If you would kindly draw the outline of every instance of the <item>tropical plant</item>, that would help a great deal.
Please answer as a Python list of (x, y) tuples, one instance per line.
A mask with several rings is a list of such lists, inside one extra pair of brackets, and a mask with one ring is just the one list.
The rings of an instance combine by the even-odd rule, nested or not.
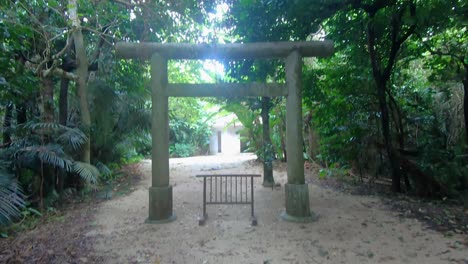
[(196, 154), (206, 154), (208, 151), (209, 142), (209, 138), (211, 134), (211, 128), (208, 120), (201, 120), (191, 121), (184, 119), (171, 119), (169, 123), (169, 130), (170, 136), (169, 141), (170, 145), (169, 149), (171, 156), (176, 157), (185, 157), (192, 156)]
[[(3, 160), (0, 160), (0, 226), (9, 224), (21, 215), (21, 211), (25, 206), (25, 197), (21, 188), (14, 177), (10, 172), (9, 163)], [(2, 154), (1, 150), (0, 154)]]
[[(21, 182), (26, 186), (27, 193), (39, 199), (39, 206), (44, 207), (43, 199), (48, 195), (57, 191), (61, 193), (64, 187), (66, 177), (76, 175), (89, 184), (95, 184), (98, 180), (100, 173), (98, 169), (92, 165), (74, 160), (73, 156), (67, 153), (72, 153), (81, 148), (86, 140), (86, 137), (83, 132), (76, 128), (72, 128), (53, 123), (41, 123), (29, 122), (24, 125), (18, 126), (17, 129), (23, 132), (18, 131), (14, 134), (24, 134), (23, 138), (13, 138), (11, 144), (3, 150), (4, 156), (3, 155), (4, 162), (8, 163), (11, 171), (15, 173)], [(28, 178), (32, 174), (33, 179)]]
[[(413, 185), (418, 189), (425, 189), (417, 182), (425, 182), (433, 188), (440, 187), (439, 193), (459, 193), (466, 180), (463, 172), (466, 162), (463, 158), (454, 160), (449, 157), (464, 157), (462, 148), (457, 150), (451, 145), (436, 143), (445, 142), (443, 128), (460, 127), (458, 122), (449, 126), (443, 124), (457, 116), (460, 107), (442, 107), (446, 113), (442, 119), (433, 112), (439, 112), (435, 97), (444, 98), (439, 94), (445, 90), (447, 99), (440, 101), (440, 105), (447, 105), (452, 95), (462, 98), (452, 89), (443, 88), (444, 83), (433, 81), (438, 79), (444, 82), (463, 83), (466, 76), (466, 48), (464, 44), (466, 37), (466, 3), (458, 0), (414, 1), (273, 1), (245, 1), (232, 5), (230, 17), (226, 23), (242, 41), (332, 39), (335, 44), (335, 56), (330, 59), (305, 59), (304, 76), (304, 117), (307, 132), (313, 130), (318, 132), (320, 143), (319, 160), (326, 165), (332, 164), (358, 169), (361, 174), (392, 175), (392, 189), (399, 192), (402, 181), (408, 191)], [(243, 81), (265, 76), (265, 71), (248, 61), (238, 67), (231, 67), (236, 78)], [(427, 146), (435, 146), (442, 152), (418, 148), (423, 140)], [(280, 136), (281, 129), (273, 130), (273, 142), (279, 142)], [(460, 168), (449, 175), (442, 167)], [(268, 72), (281, 72), (281, 66), (275, 65)], [(456, 133), (453, 129), (449, 138), (452, 143)], [(442, 13), (448, 15), (434, 17), (433, 13)], [(447, 155), (441, 153), (459, 153)]]

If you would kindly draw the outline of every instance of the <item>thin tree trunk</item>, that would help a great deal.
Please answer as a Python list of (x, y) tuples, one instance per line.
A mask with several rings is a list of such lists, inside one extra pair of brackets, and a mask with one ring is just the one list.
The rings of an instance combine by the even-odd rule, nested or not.
[(90, 164), (90, 140), (90, 133), (91, 121), (87, 98), (88, 94), (87, 90), (88, 66), (88, 60), (85, 47), (79, 18), (77, 13), (78, 9), (77, 2), (76, 0), (69, 0), (69, 13), (73, 28), (73, 39), (75, 46), (76, 61), (78, 66), (76, 72), (78, 78), (77, 83), (77, 92), (79, 99), (82, 126), (84, 131), (88, 138), (82, 149), (82, 161)]
[(281, 136), (281, 147), (283, 155), (283, 159), (282, 160), (283, 162), (287, 162), (287, 158), (286, 143), (286, 131), (285, 133), (286, 128), (285, 119), (283, 119), (283, 121), (281, 123), (281, 127), (279, 129)]
[(389, 114), (386, 99), (385, 88), (386, 90), (386, 83), (378, 82), (377, 84), (379, 104), (381, 113), (381, 120), (382, 130), (384, 141), (384, 143), (389, 160), (392, 170), (392, 190), (395, 192), (400, 192), (401, 190), (400, 179), (401, 181), (401, 174), (399, 162), (391, 141), (390, 130)]
[(59, 103), (59, 122), (60, 124), (65, 126), (67, 125), (68, 111), (68, 94), (69, 84), (70, 80), (66, 78), (61, 78), (60, 88)]
[(313, 160), (315, 159), (318, 153), (318, 135), (314, 130), (312, 122), (313, 118), (313, 113), (310, 109), (305, 119), (304, 123), (306, 126), (307, 141), (309, 146), (308, 147), (308, 153), (307, 153), (310, 159)]
[[(388, 94), (390, 100), (390, 104), (389, 104), (393, 111), (392, 112), (393, 119), (395, 124), (397, 128), (398, 135), (399, 149), (400, 149), (399, 153), (402, 153), (405, 149), (405, 137), (402, 114), (395, 99), (391, 94), (389, 91)], [(405, 171), (400, 170), (401, 174), (403, 177), (407, 191), (411, 190), (411, 186), (408, 175)]]
[[(60, 124), (65, 126), (67, 125), (68, 113), (68, 94), (69, 84), (70, 80), (66, 78), (61, 78), (60, 88), (59, 107), (59, 122)], [(56, 181), (56, 188), (58, 193), (61, 194), (63, 193), (64, 185), (65, 178), (66, 174), (65, 170), (61, 169), (58, 169), (56, 173), (57, 176)]]
[(43, 112), (42, 114), (43, 120), (43, 122), (48, 123), (53, 123), (54, 121), (54, 109), (53, 94), (54, 84), (51, 78), (46, 78), (42, 80), (42, 84), (43, 86), (41, 90), (41, 96)]
[[(50, 78), (43, 78), (42, 81), (41, 93), (42, 107), (42, 119), (44, 123), (54, 123), (54, 102), (53, 98), (54, 88), (54, 81)], [(55, 171), (51, 165), (45, 164), (41, 159), (41, 180), (40, 185), (41, 211), (43, 208), (43, 201), (44, 197), (50, 193), (55, 189), (55, 185), (54, 180), (56, 179), (56, 175)], [(49, 143), (52, 135), (51, 136), (52, 129), (43, 129), (41, 137), (42, 145), (45, 145)]]
[(11, 134), (9, 130), (11, 126), (11, 122), (13, 117), (13, 104), (10, 102), (9, 102), (6, 107), (6, 108), (3, 125), (3, 146), (7, 146), (10, 145), (11, 141)]
[(272, 187), (274, 183), (272, 162), (273, 160), (273, 151), (270, 134), (269, 116), (270, 102), (270, 97), (262, 97), (262, 109), (261, 113), (263, 130), (263, 161), (264, 173), (263, 186), (268, 187)]
[(17, 104), (15, 105), (16, 111), (16, 116), (17, 124), (23, 124), (27, 122), (27, 110), (26, 103), (22, 102), (24, 103)]
[(466, 142), (468, 145), (468, 64), (464, 64), (465, 76), (463, 81), (464, 93), (464, 112), (465, 130)]

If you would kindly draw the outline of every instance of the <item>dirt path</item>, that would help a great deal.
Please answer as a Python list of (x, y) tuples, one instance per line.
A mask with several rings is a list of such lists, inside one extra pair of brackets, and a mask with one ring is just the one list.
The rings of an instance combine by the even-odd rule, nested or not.
[[(310, 184), (311, 209), (320, 216), (317, 222), (303, 224), (291, 223), (280, 220), (279, 215), (284, 206), (284, 188), (276, 190), (262, 187), (260, 178), (255, 182), (256, 212), (259, 223), (255, 228), (251, 226), (249, 220), (249, 207), (237, 206), (208, 207), (209, 218), (205, 226), (199, 227), (196, 219), (201, 210), (201, 180), (193, 176), (199, 173), (261, 173), (261, 166), (252, 159), (256, 158), (250, 154), (235, 157), (199, 157), (183, 159), (171, 159), (170, 163), (171, 183), (174, 187), (174, 210), (178, 219), (170, 224), (155, 225), (143, 224), (147, 216), (148, 196), (147, 188), (150, 184), (151, 161), (142, 161), (141, 168), (144, 178), (131, 194), (101, 204), (97, 211), (93, 227), (85, 236), (95, 241), (95, 254), (102, 257), (108, 263), (288, 263), (468, 263), (466, 236), (456, 236), (448, 238), (437, 232), (425, 229), (417, 220), (400, 218), (396, 214), (384, 209), (378, 198), (350, 195), (324, 189)], [(275, 170), (275, 179), (283, 184), (287, 181), (284, 168)]]

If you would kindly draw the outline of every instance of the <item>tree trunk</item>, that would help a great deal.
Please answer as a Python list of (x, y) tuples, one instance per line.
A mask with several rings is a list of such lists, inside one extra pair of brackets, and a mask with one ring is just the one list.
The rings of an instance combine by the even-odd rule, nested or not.
[(307, 113), (304, 123), (307, 136), (308, 149), (307, 147), (308, 152), (307, 153), (309, 157), (309, 159), (314, 160), (316, 157), (318, 153), (319, 148), (319, 144), (318, 135), (314, 130), (312, 122), (313, 116), (312, 110), (309, 110), (308, 115)]
[(271, 141), (270, 132), (269, 117), (270, 101), (270, 97), (262, 97), (262, 109), (261, 113), (263, 130), (263, 164), (264, 172), (263, 187), (272, 187), (274, 183), (272, 162), (273, 160), (273, 149)]
[(464, 64), (465, 76), (463, 80), (464, 94), (464, 114), (465, 130), (466, 142), (468, 146), (468, 64)]
[[(68, 114), (68, 96), (69, 82), (71, 81), (67, 78), (61, 78), (60, 88), (59, 103), (59, 123), (64, 126), (68, 125), (67, 124)], [(56, 189), (59, 194), (63, 193), (65, 179), (66, 175), (66, 171), (62, 169), (58, 169), (56, 173), (57, 176), (56, 181)]]
[(76, 0), (69, 0), (69, 9), (70, 19), (72, 23), (72, 27), (74, 28), (72, 36), (75, 46), (76, 61), (78, 66), (76, 71), (77, 77), (77, 94), (79, 98), (80, 112), (81, 116), (82, 128), (87, 136), (88, 138), (82, 149), (82, 156), (81, 160), (86, 163), (90, 163), (90, 133), (91, 121), (87, 98), (88, 94), (87, 92), (88, 64), (88, 60), (85, 47), (79, 18), (77, 13), (78, 9), (77, 2)]
[(17, 124), (23, 124), (27, 122), (27, 110), (26, 103), (22, 102), (23, 103), (17, 104), (15, 105), (16, 111), (16, 116)]
[(400, 192), (401, 190), (400, 179), (401, 181), (401, 174), (399, 162), (398, 157), (395, 152), (391, 141), (390, 130), (389, 113), (386, 98), (386, 94), (385, 92), (386, 88), (386, 84), (383, 80), (376, 79), (377, 91), (379, 101), (379, 105), (381, 113), (381, 122), (385, 148), (387, 153), (392, 170), (392, 190), (395, 192)]
[[(390, 101), (390, 107), (392, 110), (392, 114), (395, 125), (397, 127), (399, 147), (400, 151), (398, 155), (404, 151), (405, 149), (405, 135), (403, 123), (403, 119), (401, 111), (395, 99), (391, 94), (389, 91), (388, 94)], [(403, 177), (407, 191), (411, 190), (411, 186), (408, 175), (404, 170), (400, 170), (401, 174)]]
[(48, 123), (53, 123), (54, 121), (54, 107), (53, 96), (54, 84), (51, 78), (46, 78), (42, 80), (41, 98), (42, 102), (42, 111), (43, 122)]
[(59, 105), (59, 122), (60, 124), (65, 126), (67, 125), (68, 111), (68, 97), (69, 79), (65, 78), (61, 78), (60, 88)]
[[(54, 81), (50, 78), (47, 77), (42, 79), (42, 86), (40, 90), (40, 94), (42, 111), (42, 122), (47, 123), (54, 123), (54, 102), (53, 98), (54, 88)], [(43, 201), (45, 197), (55, 189), (54, 181), (56, 178), (55, 170), (52, 166), (47, 164), (41, 159), (41, 170), (40, 193), (40, 203), (41, 211), (43, 208)], [(49, 143), (52, 136), (51, 134), (52, 130), (50, 129), (42, 129), (41, 133), (42, 135), (42, 145), (45, 145)]]
[(283, 162), (287, 162), (287, 153), (286, 149), (285, 134), (285, 128), (286, 126), (284, 118), (283, 121), (281, 123), (281, 127), (279, 128), (281, 139), (281, 147), (283, 155), (283, 159), (282, 160)]
[[(392, 190), (395, 192), (401, 192), (401, 187), (400, 182), (401, 178), (401, 174), (399, 158), (394, 150), (390, 133), (390, 126), (389, 113), (386, 95), (387, 83), (390, 78), (391, 70), (395, 61), (396, 55), (399, 48), (396, 42), (392, 42), (392, 49), (387, 67), (383, 71), (381, 68), (381, 63), (376, 52), (376, 36), (374, 26), (372, 20), (375, 13), (369, 15), (372, 17), (367, 26), (368, 34), (368, 43), (373, 75), (376, 86), (381, 116), (382, 133), (383, 135), (385, 148), (388, 156), (392, 171)], [(392, 35), (393, 40), (396, 35), (395, 30)]]
[(10, 102), (9, 102), (6, 107), (6, 108), (3, 125), (3, 146), (7, 146), (10, 145), (11, 141), (11, 134), (9, 130), (11, 126), (11, 122), (13, 117), (13, 104)]

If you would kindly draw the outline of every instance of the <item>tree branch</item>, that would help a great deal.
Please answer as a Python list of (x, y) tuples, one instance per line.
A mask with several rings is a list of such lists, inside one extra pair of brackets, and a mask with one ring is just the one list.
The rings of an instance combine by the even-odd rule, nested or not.
[[(105, 32), (106, 30), (101, 32), (97, 30), (87, 27), (82, 27), (82, 31), (83, 30), (95, 33), (100, 35), (101, 36), (106, 36), (113, 39), (114, 37), (111, 35), (106, 34)], [(103, 41), (107, 42), (108, 44), (112, 46), (113, 45), (112, 43), (108, 41), (104, 38)], [(107, 30), (107, 27), (106, 28)]]
[[(392, 20), (391, 29), (391, 48), (389, 56), (389, 60), (382, 74), (383, 78), (389, 79), (397, 57), (399, 51), (402, 45), (414, 32), (416, 28), (415, 24), (411, 25), (409, 29), (399, 38), (397, 37), (401, 31), (401, 22), (404, 12), (407, 6), (403, 7), (397, 14), (393, 16)], [(416, 7), (413, 1), (409, 4), (411, 11), (411, 15), (414, 19), (415, 15), (415, 9)]]
[(422, 42), (423, 37), (419, 34), (416, 35), (421, 39), (421, 43), (424, 45), (424, 46), (432, 55), (445, 56), (451, 57), (461, 62), (465, 68), (468, 66), (467, 63), (464, 62), (465, 58), (464, 56), (459, 56), (455, 54), (450, 53), (449, 51), (445, 52), (440, 49), (434, 50), (427, 42), (423, 41)]
[(104, 35), (105, 37), (105, 32), (107, 31), (108, 27), (109, 26), (104, 26), (102, 30), (102, 34), (99, 35), (99, 40), (95, 50), (92, 57), (91, 56), (90, 62), (89, 69), (94, 71), (98, 69), (98, 65), (97, 61), (101, 52), (101, 49), (105, 42), (106, 41)]
[(120, 0), (110, 0), (111, 2), (115, 2), (114, 3), (123, 5), (128, 9), (132, 8), (133, 7), (137, 5), (130, 2), (132, 1), (128, 0), (130, 1)]
[[(54, 55), (53, 54), (52, 59), (56, 59), (58, 58), (66, 52), (70, 47), (72, 42), (72, 37), (71, 39), (70, 34), (67, 37), (66, 44), (63, 49)], [(69, 32), (71, 33), (73, 32)]]
[(381, 68), (378, 61), (376, 52), (375, 47), (375, 37), (376, 39), (375, 33), (374, 26), (373, 28), (372, 21), (373, 17), (371, 17), (371, 19), (368, 23), (367, 28), (368, 34), (368, 38), (369, 52), (373, 71), (374, 77), (378, 83), (382, 78), (381, 73)]
[(363, 3), (363, 1), (361, 0), (350, 0), (346, 2), (344, 2), (344, 5), (350, 5), (352, 8), (357, 9), (361, 9), (371, 16), (374, 16), (379, 10), (384, 8), (387, 7), (392, 6), (396, 4), (396, 0), (376, 0), (374, 3), (370, 4)]
[(76, 81), (78, 77), (78, 76), (73, 73), (65, 71), (61, 69), (57, 68), (52, 68), (50, 69), (44, 70), (42, 73), (42, 77), (44, 77), (44, 78), (52, 74), (58, 77), (65, 78), (67, 79)]

